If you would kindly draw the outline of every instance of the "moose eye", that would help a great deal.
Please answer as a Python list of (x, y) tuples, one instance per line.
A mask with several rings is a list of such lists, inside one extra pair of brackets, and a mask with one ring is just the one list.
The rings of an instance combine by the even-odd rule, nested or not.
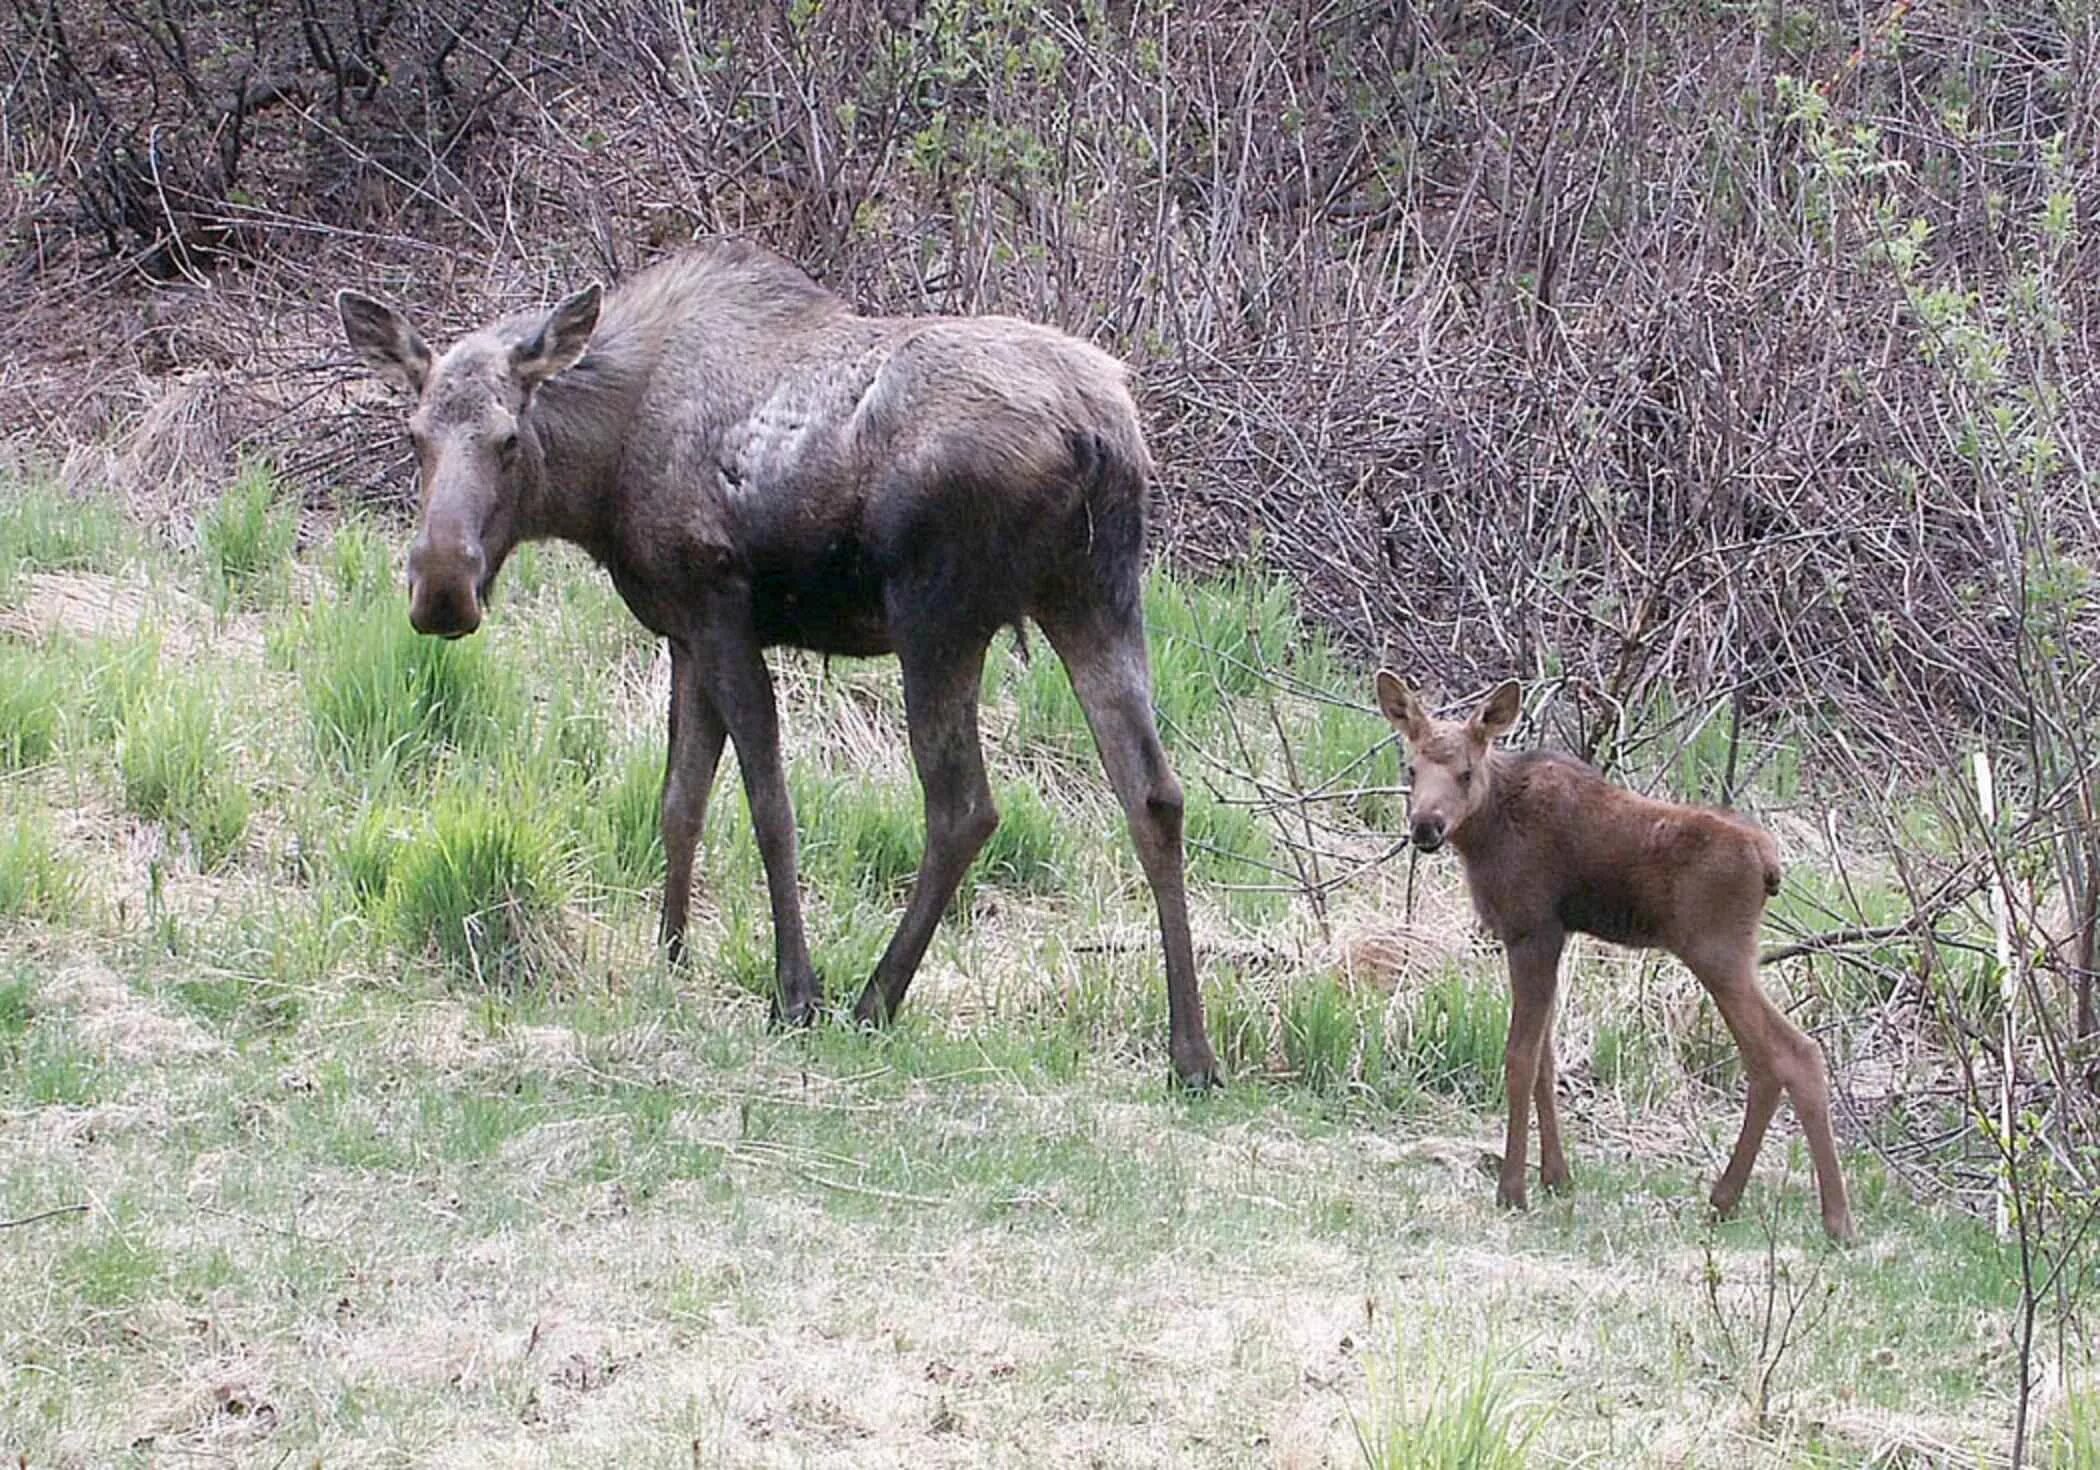
[(1461, 790), (1469, 788), (1473, 774), (1472, 769), (1468, 768), (1460, 771), (1457, 776), (1457, 782)]
[(519, 442), (518, 434), (514, 431), (506, 433), (498, 442), (498, 450), (501, 455), (508, 457), (516, 452)]

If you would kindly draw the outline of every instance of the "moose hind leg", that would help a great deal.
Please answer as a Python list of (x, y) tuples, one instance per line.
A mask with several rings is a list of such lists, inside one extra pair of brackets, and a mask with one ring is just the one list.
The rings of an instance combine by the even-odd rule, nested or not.
[(977, 723), (977, 709), (986, 643), (940, 655), (908, 654), (902, 658), (909, 739), (924, 798), (926, 840), (919, 869), (904, 914), (856, 1007), (856, 1018), (863, 1023), (882, 1024), (898, 1011), (942, 914), (966, 870), (997, 826), (997, 812), (984, 768)]
[(1782, 1092), (1793, 1100), (1813, 1159), (1823, 1226), (1833, 1239), (1849, 1240), (1855, 1234), (1831, 1125), (1827, 1073), (1817, 1046), (1775, 1007), (1756, 981), (1756, 944), (1753, 936), (1724, 954), (1687, 956), (1687, 961), (1714, 999), (1741, 1053), (1750, 1082), (1743, 1126), (1728, 1164), (1711, 1197), (1715, 1209), (1725, 1214), (1738, 1204)]
[(1819, 1212), (1827, 1236), (1845, 1243), (1856, 1238), (1846, 1187), (1838, 1161), (1831, 1115), (1829, 1079), (1821, 1051), (1811, 1039), (1781, 1016), (1786, 1032), (1787, 1069), (1783, 1080), (1800, 1121), (1813, 1162), (1819, 1196)]
[(1075, 622), (1045, 623), (1045, 631), (1068, 671), (1109, 778), (1123, 808), (1143, 872), (1154, 895), (1162, 936), (1169, 999), (1170, 1053), (1176, 1076), (1186, 1085), (1201, 1091), (1222, 1080), (1207, 1034), (1188, 923), (1183, 836), (1184, 796), (1169, 767), (1152, 712), (1150, 675), (1142, 625), (1134, 611), (1126, 618), (1104, 616)]

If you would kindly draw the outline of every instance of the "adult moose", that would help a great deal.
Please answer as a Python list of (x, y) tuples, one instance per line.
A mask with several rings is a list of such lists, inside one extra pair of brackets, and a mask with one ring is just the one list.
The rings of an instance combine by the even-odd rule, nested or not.
[(838, 655), (896, 654), (901, 664), (910, 746), (924, 795), (927, 841), (904, 914), (855, 1008), (860, 1021), (882, 1023), (898, 1010), (948, 899), (998, 822), (976, 727), (981, 668), (994, 633), (1032, 618), (1064, 662), (1122, 806), (1157, 906), (1166, 961), (1172, 1066), (1193, 1087), (1217, 1080), (1193, 964), (1184, 890), (1183, 799), (1154, 727), (1139, 591), (1149, 457), (1120, 361), (1062, 332), (1006, 317), (865, 317), (782, 258), (740, 240), (690, 248), (603, 296), (595, 283), (546, 310), (505, 316), (435, 354), (399, 311), (352, 290), (336, 296), (347, 339), (365, 365), (418, 399), (408, 424), (424, 487), (420, 529), (409, 556), (410, 621), (421, 632), (455, 638), (475, 631), (504, 558), (524, 539), (567, 539), (604, 566), (635, 617), (670, 644), (673, 670), (662, 822), (668, 869), (660, 935), (675, 957), (684, 945), (696, 844), (725, 737), (734, 742), (767, 880), (775, 937), (777, 1016), (808, 1022), (822, 1001), (802, 928), (795, 835), (764, 648), (783, 644)]
[(1612, 784), (1573, 757), (1545, 752), (1503, 753), (1493, 743), (1516, 722), (1522, 697), (1517, 683), (1505, 682), (1465, 721), (1436, 720), (1397, 675), (1381, 669), (1374, 682), (1380, 708), (1407, 746), (1412, 762), (1409, 826), (1417, 850), (1456, 847), (1477, 915), (1506, 946), (1512, 1009), (1505, 1059), (1509, 1116), (1498, 1193), (1502, 1205), (1521, 1208), (1526, 1200), (1527, 1115), (1536, 1103), (1543, 1184), (1558, 1191), (1571, 1181), (1560, 1139), (1552, 1026), (1560, 956), (1568, 932), (1584, 932), (1616, 944), (1667, 950), (1682, 959), (1713, 998), (1741, 1053), (1748, 1078), (1746, 1114), (1731, 1157), (1710, 1200), (1725, 1215), (1737, 1205), (1782, 1092), (1792, 1098), (1812, 1155), (1824, 1228), (1833, 1239), (1851, 1240), (1854, 1230), (1831, 1127), (1828, 1076), (1818, 1047), (1775, 1007), (1757, 983), (1758, 932), (1767, 899), (1781, 886), (1778, 852), (1769, 834), (1731, 811), (1653, 800)]

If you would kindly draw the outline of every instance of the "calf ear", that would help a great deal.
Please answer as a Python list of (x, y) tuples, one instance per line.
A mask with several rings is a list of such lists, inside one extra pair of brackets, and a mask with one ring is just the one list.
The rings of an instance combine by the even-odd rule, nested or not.
[(512, 350), (512, 367), (520, 380), (528, 390), (572, 366), (584, 354), (599, 317), (601, 287), (596, 282), (560, 301), (536, 329)]
[(1390, 724), (1412, 745), (1418, 745), (1428, 729), (1428, 716), (1418, 697), (1395, 673), (1383, 669), (1377, 672), (1374, 683), (1380, 708)]
[(1470, 721), (1472, 731), (1479, 740), (1486, 741), (1496, 739), (1514, 725), (1522, 710), (1522, 692), (1517, 680), (1507, 680), (1497, 687), (1480, 706)]
[(420, 397), (433, 359), (425, 342), (401, 313), (381, 301), (347, 288), (336, 293), (336, 306), (350, 347), (377, 376)]

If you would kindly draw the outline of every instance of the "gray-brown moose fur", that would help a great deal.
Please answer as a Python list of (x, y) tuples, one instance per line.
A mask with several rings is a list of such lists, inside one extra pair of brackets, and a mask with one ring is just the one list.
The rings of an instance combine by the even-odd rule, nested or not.
[(788, 262), (743, 241), (700, 246), (651, 267), (602, 299), (593, 285), (546, 311), (511, 315), (463, 337), (438, 358), (394, 309), (347, 290), (337, 300), (350, 345), (373, 370), (418, 397), (409, 421), (423, 483), (422, 525), (409, 557), (410, 615), (419, 631), (457, 637), (478, 627), (490, 585), (516, 543), (546, 536), (572, 541), (603, 564), (636, 618), (669, 642), (674, 670), (663, 822), (668, 869), (661, 935), (675, 955), (686, 930), (694, 851), (724, 739), (735, 741), (771, 898), (780, 1015), (806, 1021), (820, 1003), (798, 903), (795, 840), (764, 648), (783, 644), (849, 656), (894, 653), (901, 662), (911, 750), (925, 796), (927, 843), (905, 914), (857, 1005), (860, 1019), (880, 1022), (898, 1009), (946, 902), (998, 821), (978, 746), (977, 703), (987, 644), (1000, 627), (1034, 619), (1067, 667), (1126, 815), (1160, 915), (1169, 992), (1172, 1060), (1181, 1078), (1199, 1085), (1215, 1079), (1189, 943), (1183, 875), (1182, 797), (1155, 730), (1139, 594), (1149, 456), (1119, 361), (1059, 331), (1005, 317), (864, 317)]
[(1725, 1214), (1737, 1205), (1782, 1091), (1792, 1098), (1813, 1157), (1824, 1227), (1833, 1238), (1851, 1239), (1853, 1227), (1831, 1127), (1827, 1073), (1819, 1049), (1772, 1004), (1757, 983), (1758, 933), (1767, 899), (1778, 891), (1782, 869), (1771, 835), (1732, 811), (1654, 800), (1613, 785), (1581, 761), (1552, 752), (1504, 753), (1494, 745), (1520, 714), (1520, 689), (1505, 682), (1466, 721), (1435, 720), (1397, 675), (1381, 670), (1374, 681), (1380, 706), (1412, 757), (1409, 834), (1418, 850), (1434, 851), (1448, 840), (1457, 851), (1478, 917), (1506, 946), (1513, 1003), (1505, 1062), (1510, 1114), (1497, 1196), (1504, 1205), (1526, 1203), (1527, 1115), (1536, 1104), (1543, 1185), (1561, 1190), (1571, 1179), (1560, 1139), (1552, 1031), (1560, 955), (1568, 932), (1580, 932), (1632, 947), (1665, 949), (1683, 960), (1715, 1000), (1744, 1060), (1749, 1085), (1745, 1119), (1728, 1165), (1712, 1191), (1712, 1205)]

